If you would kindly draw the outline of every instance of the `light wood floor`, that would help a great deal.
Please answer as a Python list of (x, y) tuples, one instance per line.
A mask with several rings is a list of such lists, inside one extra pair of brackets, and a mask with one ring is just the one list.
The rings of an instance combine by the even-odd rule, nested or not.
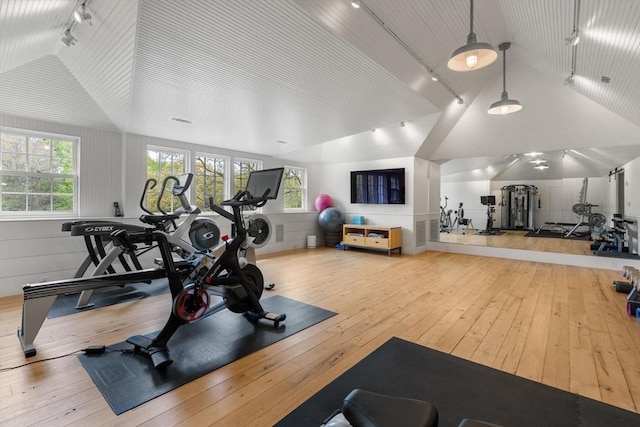
[(477, 234), (477, 230), (470, 229), (463, 234), (463, 229), (458, 229), (450, 233), (440, 232), (440, 242), (454, 243), (461, 244), (504, 248), (546, 252), (552, 252), (581, 255), (592, 255), (592, 251), (590, 248), (592, 241), (555, 238), (535, 237), (525, 237), (527, 231), (515, 230), (507, 230), (499, 235), (485, 235)]
[[(0, 424), (20, 426), (39, 425), (101, 425), (270, 426), (391, 337), (396, 336), (492, 367), (636, 412), (640, 411), (640, 323), (625, 315), (625, 296), (614, 291), (611, 281), (621, 279), (620, 272), (437, 252), (387, 257), (386, 253), (318, 248), (267, 256), (258, 262), (267, 279), (276, 283), (275, 293), (335, 311), (338, 315), (116, 417), (74, 355), (0, 372)], [(64, 355), (92, 344), (109, 344), (121, 341), (132, 335), (160, 329), (169, 311), (169, 296), (161, 296), (46, 321), (35, 343), (39, 353), (34, 360)], [(2, 369), (26, 363), (15, 333), (21, 317), (21, 297), (0, 298), (0, 365)]]

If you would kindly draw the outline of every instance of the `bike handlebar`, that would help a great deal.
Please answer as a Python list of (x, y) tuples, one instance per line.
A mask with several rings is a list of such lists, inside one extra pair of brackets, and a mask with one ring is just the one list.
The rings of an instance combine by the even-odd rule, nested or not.
[(267, 202), (268, 196), (271, 191), (272, 190), (268, 189), (259, 197), (255, 197), (247, 190), (241, 191), (237, 193), (234, 197), (221, 203), (224, 206), (238, 207), (243, 206), (251, 206), (260, 207), (264, 206)]

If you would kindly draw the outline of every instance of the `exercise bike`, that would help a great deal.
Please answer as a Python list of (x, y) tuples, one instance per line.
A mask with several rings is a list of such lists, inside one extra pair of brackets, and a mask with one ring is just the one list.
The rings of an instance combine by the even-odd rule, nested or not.
[[(157, 186), (156, 179), (147, 179), (140, 201), (140, 208), (147, 214), (140, 216), (140, 221), (165, 234), (173, 251), (179, 259), (184, 259), (200, 251), (213, 251), (220, 239), (220, 231), (213, 219), (200, 217), (201, 211), (197, 206), (190, 205), (186, 195), (194, 175), (186, 172), (178, 177), (168, 176), (164, 179), (157, 201), (157, 208), (160, 213), (154, 213), (148, 209), (145, 202), (149, 191)], [(84, 236), (89, 253), (74, 276), (75, 278), (84, 277), (92, 262), (95, 266), (88, 276), (98, 276), (106, 273), (116, 274), (113, 263), (117, 258), (127, 273), (132, 270), (126, 261), (125, 254), (131, 260), (136, 270), (143, 270), (138, 258), (143, 254), (153, 249), (155, 245), (147, 245), (133, 251), (125, 252), (112, 242), (111, 234), (116, 231), (123, 230), (131, 232), (139, 230), (139, 226), (124, 224), (112, 221), (74, 221), (63, 224), (62, 231), (70, 231), (72, 236)], [(161, 206), (167, 186), (170, 181), (175, 182), (170, 193), (179, 200), (181, 207), (172, 213), (165, 212)], [(84, 309), (94, 305), (89, 302), (95, 290), (89, 289), (81, 292), (76, 305), (76, 309)], [(175, 222), (186, 214), (186, 218), (179, 224)], [(92, 236), (96, 245), (90, 244)]]
[[(154, 367), (160, 369), (169, 366), (172, 362), (169, 353), (168, 342), (179, 327), (205, 318), (225, 308), (233, 312), (243, 314), (249, 322), (256, 323), (262, 319), (270, 321), (275, 329), (286, 319), (286, 315), (267, 312), (263, 309), (259, 301), (264, 289), (263, 275), (257, 266), (248, 263), (242, 254), (252, 243), (241, 211), (247, 207), (263, 207), (269, 199), (276, 199), (284, 168), (251, 172), (246, 189), (220, 204), (231, 208), (232, 213), (212, 203), (212, 209), (232, 222), (235, 236), (226, 240), (224, 250), (217, 259), (207, 253), (194, 254), (186, 260), (187, 265), (186, 269), (177, 269), (172, 256), (171, 245), (164, 233), (153, 229), (133, 233), (122, 230), (117, 231), (111, 235), (113, 242), (126, 252), (135, 251), (137, 244), (156, 242), (161, 253), (163, 263), (169, 282), (172, 298), (172, 307), (169, 318), (161, 331), (154, 338), (138, 335), (125, 340), (134, 346), (134, 354), (141, 354), (150, 358)], [(211, 296), (223, 297), (221, 302), (211, 305)]]

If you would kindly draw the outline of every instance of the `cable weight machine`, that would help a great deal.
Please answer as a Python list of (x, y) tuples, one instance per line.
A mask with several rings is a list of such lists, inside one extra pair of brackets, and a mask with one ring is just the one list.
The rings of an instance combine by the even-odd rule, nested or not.
[(535, 230), (534, 220), (535, 204), (535, 197), (537, 193), (537, 187), (532, 185), (508, 185), (502, 187), (501, 216), (501, 229), (516, 230), (520, 229), (527, 230)]

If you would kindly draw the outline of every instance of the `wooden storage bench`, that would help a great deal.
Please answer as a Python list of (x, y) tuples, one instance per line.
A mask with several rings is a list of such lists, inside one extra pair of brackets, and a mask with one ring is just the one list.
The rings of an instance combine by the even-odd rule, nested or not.
[(391, 227), (368, 225), (363, 225), (345, 224), (343, 227), (343, 244), (346, 250), (350, 247), (356, 247), (368, 249), (385, 250), (390, 257), (393, 250), (398, 250), (398, 253), (401, 253), (402, 245), (402, 231), (401, 227)]

